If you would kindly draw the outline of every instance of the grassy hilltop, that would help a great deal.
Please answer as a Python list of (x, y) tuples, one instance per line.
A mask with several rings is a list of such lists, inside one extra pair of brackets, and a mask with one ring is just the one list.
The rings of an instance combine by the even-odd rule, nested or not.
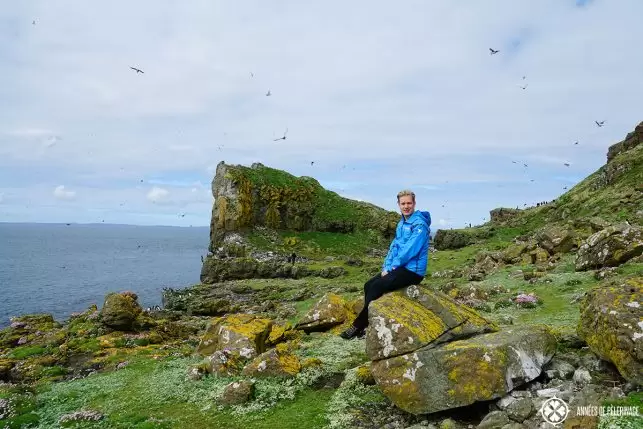
[[(428, 416), (412, 416), (396, 408), (368, 378), (368, 363), (363, 340), (343, 341), (336, 331), (305, 334), (290, 329), (292, 352), (302, 361), (302, 370), (293, 378), (263, 378), (256, 381), (254, 401), (244, 405), (222, 406), (217, 400), (230, 382), (243, 380), (242, 376), (189, 378), (187, 369), (203, 362), (194, 352), (211, 318), (233, 313), (253, 312), (289, 329), (328, 291), (350, 300), (360, 299), (364, 281), (380, 270), (383, 255), (389, 242), (389, 213), (368, 204), (349, 201), (323, 189), (313, 178), (298, 178), (285, 172), (258, 165), (250, 168), (233, 165), (216, 178), (212, 185), (217, 198), (212, 221), (212, 251), (233, 233), (242, 238), (234, 244), (239, 255), (226, 255), (230, 260), (262, 258), (267, 254), (285, 256), (294, 250), (301, 259), (295, 265), (309, 273), (301, 276), (228, 279), (165, 293), (165, 310), (147, 314), (133, 307), (133, 323), (126, 331), (106, 327), (95, 307), (61, 324), (46, 316), (27, 316), (14, 320), (13, 326), (0, 331), (0, 379), (11, 383), (0, 385), (0, 427), (201, 428), (302, 428), (380, 427), (402, 421), (407, 426), (426, 420), (439, 424), (449, 417), (456, 425), (477, 424), (480, 419), (479, 407), (451, 410)], [(429, 254), (429, 270), (423, 284), (476, 309), (482, 316), (504, 327), (543, 323), (555, 329), (560, 353), (574, 353), (583, 361), (591, 356), (575, 334), (579, 319), (579, 305), (584, 293), (599, 284), (643, 277), (643, 263), (640, 256), (609, 270), (577, 270), (575, 264), (579, 244), (595, 231), (623, 221), (643, 227), (643, 144), (629, 144), (623, 152), (611, 151), (611, 161), (550, 204), (521, 210), (506, 218), (457, 232), (466, 235), (466, 242), (457, 248), (436, 251)], [(528, 243), (546, 243), (546, 228), (559, 228), (569, 237), (569, 247), (550, 253)], [(624, 398), (611, 400), (616, 404), (640, 404), (642, 393), (634, 391)], [(517, 305), (515, 299), (518, 294), (533, 294), (539, 301), (533, 305)], [(614, 379), (613, 371), (605, 371), (605, 378), (595, 375), (597, 384)], [(627, 142), (640, 137), (641, 132), (628, 135)]]

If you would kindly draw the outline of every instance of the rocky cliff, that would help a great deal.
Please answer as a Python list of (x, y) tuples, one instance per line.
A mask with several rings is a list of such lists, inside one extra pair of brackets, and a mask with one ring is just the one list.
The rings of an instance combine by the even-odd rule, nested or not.
[(222, 161), (217, 165), (215, 177), (212, 182), (212, 191), (215, 201), (213, 207), (211, 221), (210, 248), (211, 253), (222, 243), (227, 232), (243, 232), (258, 226), (266, 227), (276, 230), (329, 232), (349, 233), (370, 230), (386, 237), (392, 237), (399, 217), (397, 213), (387, 211), (372, 204), (350, 200), (325, 189), (313, 178), (304, 176), (300, 177), (256, 163), (249, 167), (238, 165), (228, 165)]

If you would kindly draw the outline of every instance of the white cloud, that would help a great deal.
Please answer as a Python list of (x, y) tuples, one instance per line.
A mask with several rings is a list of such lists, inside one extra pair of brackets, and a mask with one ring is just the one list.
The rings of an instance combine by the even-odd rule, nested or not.
[[(0, 100), (0, 183), (7, 187), (28, 188), (18, 176), (1, 172), (18, 163), (31, 173), (50, 167), (48, 190), (60, 183), (75, 187), (87, 205), (90, 197), (82, 188), (88, 175), (100, 179), (101, 192), (92, 191), (98, 206), (120, 205), (116, 194), (142, 178), (172, 194), (163, 198), (166, 204), (189, 204), (194, 200), (179, 191), (182, 185), (190, 192), (196, 179), (209, 184), (218, 162), (249, 165), (255, 161), (299, 175), (307, 175), (393, 209), (396, 190), (417, 186), (423, 202), (434, 206), (446, 194), (467, 203), (460, 213), (443, 214), (457, 224), (481, 217), (498, 204), (516, 205), (556, 197), (562, 187), (552, 179), (563, 174), (563, 162), (570, 162), (573, 173), (583, 178), (604, 163), (607, 146), (622, 139), (639, 121), (643, 86), (637, 84), (643, 60), (638, 54), (643, 28), (639, 24), (643, 3), (638, 0), (591, 2), (579, 9), (572, 0), (501, 0), (463, 4), (449, 0), (403, 2), (394, 6), (381, 0), (331, 1), (313, 5), (287, 0), (273, 4), (258, 0), (175, 3), (144, 0), (131, 4), (122, 0), (93, 4), (64, 0), (57, 2), (20, 2), (0, 9), (0, 20), (16, 30), (0, 41)], [(528, 172), (511, 164), (511, 158), (529, 162)], [(146, 189), (130, 196), (145, 203)], [(603, 128), (596, 127), (593, 120), (607, 120)], [(496, 184), (501, 182), (508, 187), (498, 194)], [(140, 67), (146, 74), (136, 74), (129, 66)], [(274, 142), (287, 128), (287, 139)], [(490, 57), (489, 46), (501, 51)], [(32, 17), (38, 16), (39, 25), (31, 26)], [(63, 135), (64, 145), (52, 138)]]
[(161, 188), (154, 186), (147, 194), (147, 199), (153, 203), (166, 202), (169, 196), (169, 191), (163, 188)]
[(64, 185), (59, 185), (54, 189), (53, 193), (54, 197), (60, 200), (71, 200), (75, 199), (76, 195), (76, 191), (72, 191), (66, 190)]

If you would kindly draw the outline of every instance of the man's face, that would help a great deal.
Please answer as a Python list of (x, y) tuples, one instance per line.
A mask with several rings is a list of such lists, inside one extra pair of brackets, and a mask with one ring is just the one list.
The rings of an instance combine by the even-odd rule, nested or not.
[(414, 212), (415, 208), (415, 203), (410, 195), (406, 195), (399, 198), (398, 205), (400, 208), (401, 212), (404, 217), (409, 216)]

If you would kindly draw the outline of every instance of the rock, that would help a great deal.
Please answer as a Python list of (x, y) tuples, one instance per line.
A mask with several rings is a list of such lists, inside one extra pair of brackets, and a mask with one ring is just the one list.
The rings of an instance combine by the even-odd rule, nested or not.
[(474, 310), (456, 303), (453, 299), (438, 291), (433, 291), (421, 286), (413, 285), (402, 290), (387, 294), (369, 305), (369, 324), (366, 337), (366, 352), (371, 360), (388, 358), (412, 352), (422, 347), (430, 345), (434, 347), (442, 343), (483, 333), (497, 331), (497, 326), (483, 318)]
[(613, 145), (608, 148), (607, 159), (608, 163), (611, 161), (619, 154), (634, 148), (643, 142), (643, 121), (636, 126), (634, 131), (627, 134), (626, 138), (622, 141)]
[(643, 323), (641, 319), (643, 300), (643, 277), (634, 277), (626, 280), (614, 281), (610, 284), (596, 287), (589, 291), (580, 305), (580, 318), (577, 328), (578, 335), (586, 341), (591, 350), (603, 359), (613, 363), (623, 377), (632, 382), (639, 385), (643, 385)]
[(506, 412), (510, 419), (520, 423), (529, 418), (533, 414), (534, 410), (533, 404), (531, 399), (527, 398), (521, 398), (512, 403), (507, 407)]
[(212, 182), (212, 192), (214, 199), (210, 228), (210, 240), (209, 249), (212, 254), (226, 242), (226, 237), (233, 234), (240, 234), (251, 228), (273, 238), (266, 230), (341, 232), (349, 233), (359, 231), (368, 231), (377, 237), (391, 237), (394, 233), (396, 225), (400, 217), (399, 213), (388, 211), (369, 203), (350, 200), (325, 189), (312, 177), (296, 177), (284, 171), (271, 168), (255, 163), (250, 168), (242, 165), (228, 165), (222, 161), (217, 165), (215, 176)]
[(340, 296), (332, 293), (328, 293), (323, 296), (303, 317), (295, 326), (296, 329), (300, 329), (306, 332), (321, 331), (326, 330), (334, 326), (339, 325), (349, 320), (349, 319), (355, 315), (351, 312), (350, 305)]
[(588, 370), (584, 368), (577, 368), (573, 375), (573, 381), (578, 385), (583, 386), (588, 384), (592, 382), (592, 378)]
[(333, 266), (329, 267), (326, 267), (320, 270), (319, 275), (320, 277), (325, 278), (336, 278), (344, 275), (347, 273), (345, 269), (343, 267), (339, 266)]
[(356, 257), (353, 256), (349, 256), (345, 262), (346, 265), (351, 266), (363, 266), (364, 264), (364, 262), (360, 259)]
[(503, 411), (492, 411), (484, 417), (484, 418), (476, 428), (479, 429), (496, 429), (510, 423), (508, 415)]
[(229, 384), (225, 387), (223, 392), (219, 400), (219, 404), (227, 406), (243, 404), (253, 399), (255, 388), (255, 383), (247, 380), (243, 380), (239, 381), (236, 381)]
[(472, 243), (472, 236), (462, 230), (454, 230), (438, 229), (434, 238), (434, 247), (438, 250), (445, 250), (462, 248)]
[(504, 251), (502, 256), (502, 260), (507, 263), (516, 263), (521, 261), (522, 254), (527, 250), (527, 246), (524, 242), (519, 244), (515, 244), (510, 246)]
[(558, 253), (566, 253), (575, 247), (575, 234), (573, 230), (561, 227), (555, 225), (551, 225), (543, 228), (536, 233), (534, 237), (540, 247), (544, 249), (551, 254)]
[(565, 361), (560, 359), (556, 356), (546, 365), (545, 369), (553, 372), (553, 376), (549, 378), (559, 378), (563, 380), (569, 379), (573, 376), (575, 369), (571, 364)]
[(106, 296), (103, 306), (100, 312), (100, 319), (103, 324), (114, 329), (128, 331), (133, 329), (137, 318), (143, 310), (137, 301), (137, 295), (130, 292), (124, 292), (122, 293), (111, 293)]
[(615, 267), (605, 267), (595, 271), (594, 276), (595, 280), (603, 280), (607, 278), (613, 277), (618, 275), (617, 268)]
[(511, 422), (501, 427), (500, 429), (524, 429), (527, 427), (522, 424), (515, 422)]
[(104, 415), (98, 411), (88, 410), (81, 411), (77, 411), (69, 414), (65, 414), (60, 417), (58, 421), (59, 425), (64, 427), (74, 425), (77, 423), (82, 422), (98, 421), (103, 419)]
[(298, 357), (283, 350), (283, 352), (277, 349), (272, 349), (254, 358), (243, 370), (242, 374), (246, 376), (261, 377), (284, 377), (291, 378), (296, 376), (301, 371), (301, 366)]
[(375, 380), (383, 393), (398, 407), (413, 414), (430, 413), (471, 404), (477, 401), (486, 401), (504, 396), (514, 388), (534, 379), (541, 373), (543, 365), (549, 361), (555, 352), (556, 343), (555, 338), (546, 327), (536, 326), (485, 334), (435, 347), (424, 347), (408, 354), (372, 362), (371, 366)]
[(643, 254), (643, 228), (625, 223), (615, 225), (611, 226), (592, 235), (583, 242), (579, 248), (575, 263), (575, 269), (579, 271), (610, 266), (618, 266), (633, 258)]
[(247, 314), (235, 314), (224, 317), (213, 319), (201, 339), (199, 344), (196, 349), (196, 353), (205, 356), (210, 356), (216, 351), (227, 350), (227, 355), (246, 359), (250, 359), (265, 351), (265, 342), (271, 331), (273, 323), (271, 320), (257, 317), (258, 316)]
[(496, 208), (490, 211), (490, 221), (493, 223), (501, 223), (511, 219), (515, 217), (522, 212), (518, 209), (500, 207), (502, 208)]

